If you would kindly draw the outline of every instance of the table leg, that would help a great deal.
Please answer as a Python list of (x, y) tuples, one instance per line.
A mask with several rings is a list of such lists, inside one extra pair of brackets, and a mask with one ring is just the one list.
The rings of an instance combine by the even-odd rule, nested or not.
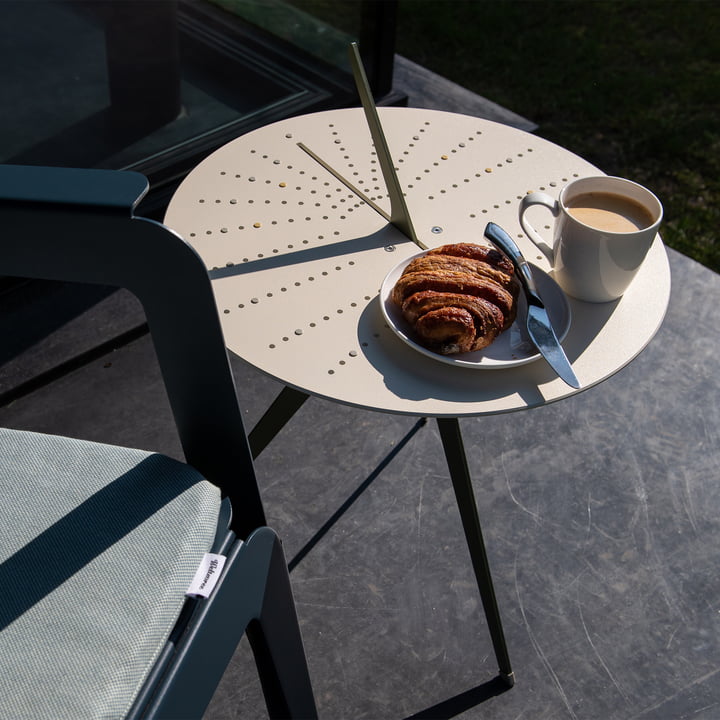
[(260, 454), (309, 397), (307, 393), (285, 386), (248, 435), (249, 442), (253, 459), (257, 458)]
[(476, 578), (501, 676), (510, 687), (514, 684), (514, 675), (512, 670), (494, 590), (489, 565), (482, 534), (459, 424), (457, 418), (437, 418), (441, 438), (447, 461)]

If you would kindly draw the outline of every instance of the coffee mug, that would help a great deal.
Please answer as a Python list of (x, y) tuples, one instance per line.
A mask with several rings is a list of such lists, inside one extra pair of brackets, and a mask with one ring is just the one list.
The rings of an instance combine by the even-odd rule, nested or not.
[[(620, 177), (598, 176), (578, 179), (563, 187), (557, 200), (546, 193), (534, 192), (522, 197), (519, 212), (521, 226), (530, 239), (552, 260), (554, 278), (568, 294), (578, 299), (594, 302), (605, 302), (621, 297), (638, 271), (657, 234), (663, 215), (662, 205), (655, 195), (641, 185)], [(555, 218), (552, 246), (548, 245), (524, 215), (532, 205), (540, 205), (549, 209)]]

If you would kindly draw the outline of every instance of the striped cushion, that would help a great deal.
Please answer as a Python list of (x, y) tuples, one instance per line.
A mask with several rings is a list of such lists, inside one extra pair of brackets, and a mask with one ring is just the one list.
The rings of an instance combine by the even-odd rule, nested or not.
[(219, 491), (188, 466), (158, 454), (40, 434), (0, 429), (0, 655), (3, 659), (0, 674), (0, 718), (111, 718), (125, 715), (170, 632), (183, 603), (185, 592), (204, 552), (210, 550), (215, 534), (220, 504)]

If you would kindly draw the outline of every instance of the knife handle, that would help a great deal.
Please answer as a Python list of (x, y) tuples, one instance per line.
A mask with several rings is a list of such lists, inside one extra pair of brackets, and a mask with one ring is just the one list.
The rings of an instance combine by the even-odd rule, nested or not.
[(544, 304), (538, 293), (531, 269), (527, 261), (516, 244), (503, 228), (494, 223), (490, 222), (485, 229), (485, 236), (512, 260), (527, 297), (528, 303), (545, 308)]

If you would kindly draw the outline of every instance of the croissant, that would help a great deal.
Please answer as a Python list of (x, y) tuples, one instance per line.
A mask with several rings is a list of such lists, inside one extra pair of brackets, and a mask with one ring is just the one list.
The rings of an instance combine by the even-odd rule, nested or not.
[(431, 350), (446, 355), (475, 351), (487, 347), (506, 329), (512, 324), (516, 316), (519, 287), (512, 262), (497, 249), (468, 243), (460, 243), (436, 248), (410, 262), (390, 293), (392, 301), (402, 309), (403, 317), (412, 327), (419, 343)]

